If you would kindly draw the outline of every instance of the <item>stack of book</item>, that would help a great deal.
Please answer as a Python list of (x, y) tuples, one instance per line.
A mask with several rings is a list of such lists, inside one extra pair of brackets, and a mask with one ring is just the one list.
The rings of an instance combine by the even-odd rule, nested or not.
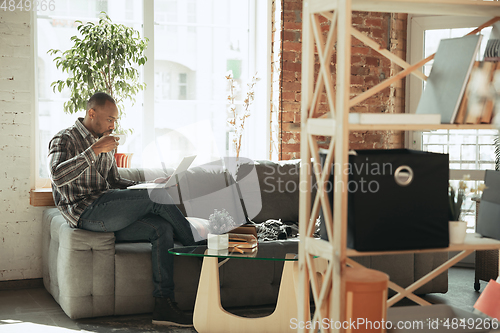
[(495, 103), (494, 96), (491, 92), (492, 82), (497, 71), (500, 71), (500, 58), (493, 61), (475, 62), (473, 67), (467, 84), (466, 89), (453, 123), (458, 124), (491, 124)]

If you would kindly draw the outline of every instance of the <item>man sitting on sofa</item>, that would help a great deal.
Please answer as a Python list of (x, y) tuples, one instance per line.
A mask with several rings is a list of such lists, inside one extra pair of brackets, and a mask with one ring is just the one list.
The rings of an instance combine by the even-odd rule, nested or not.
[(147, 190), (130, 190), (126, 188), (135, 182), (120, 178), (114, 156), (114, 152), (118, 144), (118, 138), (111, 136), (118, 116), (118, 110), (112, 97), (105, 93), (99, 92), (88, 99), (86, 116), (76, 120), (74, 125), (57, 133), (49, 144), (50, 173), (55, 204), (72, 227), (99, 232), (114, 232), (117, 241), (150, 241), (152, 245), (152, 258), (155, 305), (153, 315), (153, 323), (167, 325), (192, 326), (192, 317), (185, 314), (178, 308), (174, 300), (173, 265), (173, 257), (168, 253), (168, 249), (174, 246), (174, 236), (184, 245), (193, 245), (195, 241), (189, 223), (179, 210), (166, 190), (156, 188), (150, 195)]

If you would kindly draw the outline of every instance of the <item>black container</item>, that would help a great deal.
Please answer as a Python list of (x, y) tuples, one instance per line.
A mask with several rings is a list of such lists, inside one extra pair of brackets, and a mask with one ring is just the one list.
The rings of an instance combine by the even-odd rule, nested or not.
[[(362, 251), (386, 251), (449, 247), (448, 216), (448, 197), (449, 159), (448, 155), (403, 149), (391, 150), (357, 150), (355, 156), (349, 155), (349, 169), (343, 168), (343, 172), (349, 172), (349, 184), (335, 184), (332, 176), (330, 179), (332, 185), (327, 187), (335, 190), (328, 194), (333, 203), (333, 194), (343, 190), (348, 191), (348, 232), (347, 247)], [(323, 226), (322, 238), (326, 239)]]
[(476, 232), (483, 236), (500, 240), (500, 171), (492, 170), (485, 170), (485, 182), (486, 187), (484, 190), (481, 198), (478, 216), (476, 223)]

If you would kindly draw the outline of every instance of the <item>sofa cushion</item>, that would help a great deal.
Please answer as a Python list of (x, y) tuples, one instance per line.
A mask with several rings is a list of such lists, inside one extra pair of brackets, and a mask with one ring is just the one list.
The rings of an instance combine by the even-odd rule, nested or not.
[(226, 210), (236, 223), (240, 225), (246, 222), (242, 206), (235, 183), (229, 173), (225, 171), (220, 161), (216, 161), (199, 167), (190, 168), (179, 182), (179, 186), (182, 202), (185, 208), (186, 216), (207, 219), (216, 211)]
[(138, 307), (143, 313), (152, 312), (154, 305), (154, 300), (152, 296), (154, 287), (153, 288), (151, 253), (151, 243), (117, 243), (115, 247), (115, 315), (125, 315), (138, 313)]
[(261, 195), (262, 204), (262, 208), (259, 214), (253, 218), (253, 221), (259, 223), (272, 219), (281, 219), (282, 222), (298, 222), (299, 206), (298, 204), (299, 200), (300, 164), (300, 160), (295, 160), (275, 162), (264, 160), (260, 160), (255, 163)]

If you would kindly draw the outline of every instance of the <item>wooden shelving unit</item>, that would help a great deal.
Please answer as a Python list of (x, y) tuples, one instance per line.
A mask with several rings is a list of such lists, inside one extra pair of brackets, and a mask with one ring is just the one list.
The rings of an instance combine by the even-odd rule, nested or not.
[[(500, 17), (500, 3), (491, 1), (457, 0), (397, 0), (389, 1), (367, 0), (303, 0), (303, 6), (301, 138), (301, 153), (302, 165), (309, 165), (313, 157), (313, 170), (318, 186), (317, 196), (312, 200), (309, 191), (301, 191), (299, 215), (300, 238), (299, 253), (299, 321), (329, 319), (341, 322), (345, 317), (345, 292), (344, 269), (347, 263), (354, 264), (348, 257), (361, 255), (357, 252), (346, 248), (347, 225), (347, 193), (336, 193), (332, 208), (323, 187), (329, 176), (330, 168), (321, 169), (319, 161), (319, 150), (316, 136), (331, 137), (325, 164), (345, 165), (348, 161), (349, 131), (368, 130), (398, 130), (402, 131), (448, 129), (490, 129), (491, 125), (410, 124), (348, 124), (348, 109), (393, 83), (411, 74), (426, 80), (420, 69), (432, 56), (412, 65), (383, 49), (375, 42), (352, 27), (352, 11), (367, 11), (460, 16)], [(350, 100), (351, 35), (402, 67), (402, 71), (359, 96)], [(312, 238), (314, 227), (320, 208), (323, 210), (329, 242)], [(500, 241), (483, 246), (473, 242), (466, 245), (449, 247), (443, 251), (462, 251), (462, 255), (475, 249), (500, 248)], [(322, 280), (316, 278), (315, 255), (328, 260), (328, 268)], [(330, 118), (320, 117), (317, 111), (321, 94), (326, 92)], [(310, 168), (302, 167), (301, 172), (301, 188), (308, 189), (311, 184)], [(329, 64), (335, 45), (336, 49), (337, 65), (336, 82), (332, 82)], [(339, 168), (335, 168), (334, 181), (348, 184), (348, 175)], [(327, 18), (331, 23), (326, 38), (321, 31), (319, 17)], [(316, 310), (313, 318), (309, 318), (309, 291), (311, 287)], [(320, 67), (316, 82), (314, 80), (315, 50), (317, 50)], [(492, 19), (471, 33), (475, 33), (499, 19)], [(377, 255), (396, 253), (392, 251), (371, 253)], [(332, 332), (339, 331), (331, 327)]]

